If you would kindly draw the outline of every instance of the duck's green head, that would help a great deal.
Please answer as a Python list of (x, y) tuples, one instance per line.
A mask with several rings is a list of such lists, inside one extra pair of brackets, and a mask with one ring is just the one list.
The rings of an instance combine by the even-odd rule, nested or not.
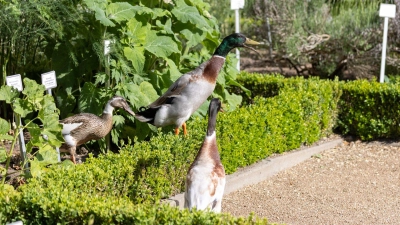
[(257, 45), (261, 43), (252, 40), (248, 38), (244, 35), (240, 33), (234, 33), (224, 38), (222, 42), (218, 47), (214, 53), (214, 55), (218, 55), (224, 57), (233, 49), (237, 47), (245, 47), (250, 49), (256, 51), (255, 49), (246, 45), (247, 44), (253, 45)]

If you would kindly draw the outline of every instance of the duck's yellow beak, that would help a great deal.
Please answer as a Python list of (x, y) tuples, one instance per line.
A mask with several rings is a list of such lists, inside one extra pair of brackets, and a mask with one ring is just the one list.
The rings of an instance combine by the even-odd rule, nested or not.
[(255, 49), (251, 47), (246, 45), (246, 44), (255, 45), (259, 45), (260, 43), (256, 41), (252, 40), (248, 38), (246, 38), (246, 41), (243, 45), (244, 47), (250, 49), (254, 51), (258, 54), (260, 55), (260, 53), (255, 50)]
[(245, 44), (255, 45), (259, 45), (260, 43), (256, 41), (252, 40), (248, 38), (246, 38), (246, 40)]

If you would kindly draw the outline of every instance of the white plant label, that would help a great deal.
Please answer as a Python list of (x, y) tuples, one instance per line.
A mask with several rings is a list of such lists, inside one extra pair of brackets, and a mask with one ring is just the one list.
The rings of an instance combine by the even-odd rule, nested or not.
[(57, 87), (57, 83), (56, 78), (55, 71), (51, 71), (46, 73), (41, 74), (42, 83), (45, 87), (47, 89), (45, 90), (50, 89)]
[(231, 10), (243, 9), (242, 8), (244, 7), (245, 3), (245, 1), (243, 0), (231, 0)]
[(7, 76), (6, 78), (6, 82), (7, 86), (10, 86), (15, 88), (19, 91), (21, 92), (23, 90), (23, 86), (21, 78), (21, 75), (20, 74), (16, 74), (16, 75)]
[(387, 4), (381, 3), (380, 5), (379, 16), (382, 17), (395, 18), (396, 10), (396, 5), (394, 4)]
[(104, 55), (106, 55), (110, 52), (110, 48), (111, 40), (105, 40), (104, 43)]

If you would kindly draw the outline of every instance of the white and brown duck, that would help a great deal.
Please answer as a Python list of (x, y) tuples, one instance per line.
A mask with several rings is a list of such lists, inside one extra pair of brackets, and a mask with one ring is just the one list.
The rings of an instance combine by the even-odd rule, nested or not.
[(221, 212), (221, 206), (225, 185), (225, 171), (220, 159), (217, 143), (215, 130), (217, 114), (221, 107), (221, 103), (219, 99), (213, 98), (210, 103), (208, 113), (209, 116), (208, 121), (208, 126), (206, 136), (200, 149), (194, 161), (190, 167), (186, 179), (185, 200), (184, 207), (190, 209), (195, 208), (199, 210), (204, 210), (208, 209), (217, 213)]
[(85, 143), (91, 140), (97, 140), (104, 137), (111, 131), (113, 123), (112, 116), (115, 108), (121, 108), (123, 109), (132, 115), (135, 115), (126, 101), (123, 97), (117, 96), (113, 96), (107, 103), (101, 116), (100, 117), (96, 115), (88, 113), (81, 113), (64, 119), (59, 122), (63, 125), (62, 134), (65, 141), (60, 148), (60, 151), (66, 152), (70, 153), (72, 162), (76, 164), (75, 155), (76, 147)]
[(220, 45), (219, 45), (210, 59), (200, 65), (192, 71), (184, 74), (173, 83), (166, 92), (155, 101), (146, 107), (141, 107), (136, 114), (136, 118), (140, 121), (149, 123), (157, 127), (162, 127), (170, 125), (175, 125), (175, 135), (179, 134), (179, 128), (182, 126), (184, 134), (187, 135), (186, 122), (189, 118), (207, 99), (215, 89), (217, 77), (224, 64), (227, 54), (233, 49), (237, 47), (245, 47), (256, 51), (246, 44), (258, 45), (259, 43), (248, 38), (244, 35), (239, 33), (234, 33), (224, 38)]

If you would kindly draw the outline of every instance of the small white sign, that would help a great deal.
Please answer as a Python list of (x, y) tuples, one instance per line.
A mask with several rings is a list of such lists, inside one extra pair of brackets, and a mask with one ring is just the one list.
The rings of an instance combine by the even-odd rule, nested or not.
[(7, 76), (6, 78), (6, 82), (7, 86), (10, 86), (15, 88), (19, 91), (21, 92), (23, 90), (23, 86), (21, 78), (21, 75), (20, 74), (16, 74), (16, 75)]
[(396, 10), (396, 5), (392, 4), (387, 4), (381, 3), (380, 5), (379, 16), (382, 17), (395, 18)]
[(244, 8), (245, 2), (244, 0), (231, 0), (231, 10), (235, 10)]
[(41, 74), (42, 85), (43, 84), (45, 86), (46, 90), (49, 89), (51, 89), (57, 87), (57, 84), (55, 71), (51, 71), (46, 73)]
[(107, 55), (110, 51), (110, 47), (111, 41), (109, 40), (105, 40), (104, 43), (104, 55)]

